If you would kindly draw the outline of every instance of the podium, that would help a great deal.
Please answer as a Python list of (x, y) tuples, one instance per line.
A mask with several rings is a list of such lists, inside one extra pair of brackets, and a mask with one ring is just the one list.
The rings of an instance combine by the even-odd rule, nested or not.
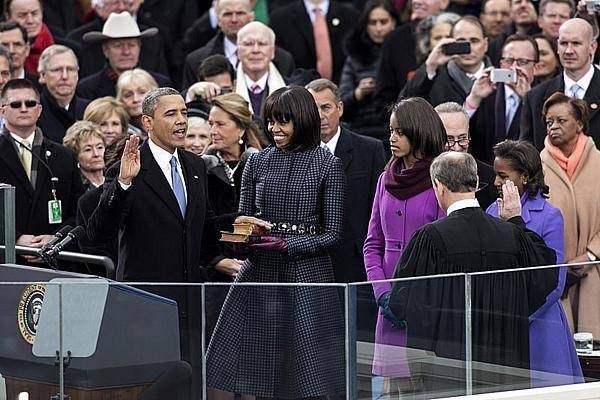
[[(60, 347), (59, 322), (62, 318), (63, 357), (70, 351), (72, 356), (64, 374), (65, 394), (74, 399), (135, 399), (166, 370), (180, 360), (179, 331), (177, 304), (173, 301), (129, 286), (93, 276), (4, 263), (0, 268), (0, 312), (0, 372), (6, 380), (7, 398), (12, 399), (21, 391), (28, 391), (31, 399), (47, 400), (58, 392), (59, 368), (56, 363), (56, 352)], [(60, 314), (58, 301), (62, 302)]]

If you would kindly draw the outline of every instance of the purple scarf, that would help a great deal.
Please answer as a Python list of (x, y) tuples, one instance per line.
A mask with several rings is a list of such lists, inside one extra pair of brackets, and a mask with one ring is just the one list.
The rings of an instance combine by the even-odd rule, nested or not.
[(402, 160), (398, 158), (392, 161), (385, 173), (384, 179), (385, 189), (393, 196), (401, 200), (406, 200), (433, 187), (430, 177), (429, 169), (432, 161), (427, 159), (419, 160), (409, 169), (405, 169)]

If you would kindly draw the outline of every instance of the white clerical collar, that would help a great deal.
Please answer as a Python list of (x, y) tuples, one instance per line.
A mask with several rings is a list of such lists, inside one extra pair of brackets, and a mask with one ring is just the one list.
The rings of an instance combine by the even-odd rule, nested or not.
[(335, 152), (340, 135), (341, 131), (341, 127), (338, 125), (337, 131), (335, 135), (326, 143), (322, 141), (321, 140), (320, 145), (321, 147), (326, 146), (332, 154), (335, 154)]
[(304, 4), (304, 5), (312, 23), (314, 23), (315, 19), (315, 15), (314, 10), (316, 8), (320, 9), (322, 15), (327, 15), (328, 10), (330, 1), (328, 0), (324, 0), (318, 5), (312, 3), (311, 1), (307, 0), (303, 0)]
[(267, 84), (268, 78), (268, 72), (267, 72), (257, 81), (253, 81), (249, 76), (244, 73), (245, 80), (246, 84), (248, 90), (252, 91), (252, 87), (255, 85), (258, 85), (260, 89), (259, 93), (265, 90)]
[(593, 65), (590, 65), (589, 70), (577, 81), (575, 81), (568, 76), (564, 70), (563, 72), (563, 76), (565, 87), (564, 93), (569, 94), (571, 93), (571, 87), (576, 84), (580, 86), (583, 90), (584, 95), (586, 93), (594, 74), (595, 68)]
[(447, 210), (447, 215), (450, 215), (452, 212), (467, 208), (479, 208), (480, 206), (477, 200), (478, 199), (471, 198), (473, 199), (465, 199), (457, 201), (450, 205)]
[(179, 164), (178, 152), (176, 151), (172, 154), (157, 145), (153, 142), (152, 133), (148, 142), (150, 150), (154, 158), (157, 162), (161, 169), (162, 170), (166, 170), (164, 169), (170, 170), (170, 161), (173, 156), (175, 156)]

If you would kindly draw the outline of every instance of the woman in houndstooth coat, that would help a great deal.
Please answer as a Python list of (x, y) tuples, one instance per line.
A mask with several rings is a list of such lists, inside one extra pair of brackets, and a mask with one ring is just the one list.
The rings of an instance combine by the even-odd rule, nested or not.
[[(257, 236), (250, 246), (250, 253), (235, 282), (320, 283), (334, 283), (332, 266), (328, 253), (339, 243), (342, 234), (345, 191), (345, 178), (339, 160), (319, 146), (320, 117), (315, 102), (307, 90), (300, 87), (287, 87), (275, 91), (266, 101), (262, 116), (276, 144), (250, 157), (244, 170), (240, 198), (240, 217), (235, 221), (252, 223)], [(344, 392), (344, 322), (338, 287), (314, 287), (233, 286), (227, 296), (207, 351), (207, 385), (211, 390), (211, 398), (232, 398), (232, 393), (268, 398), (301, 398), (339, 395)]]

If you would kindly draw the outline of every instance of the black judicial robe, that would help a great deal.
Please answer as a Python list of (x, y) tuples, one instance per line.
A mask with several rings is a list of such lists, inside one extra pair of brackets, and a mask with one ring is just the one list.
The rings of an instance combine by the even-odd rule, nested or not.
[[(555, 254), (534, 232), (526, 231), (523, 220), (518, 216), (509, 223), (488, 215), (479, 208), (465, 208), (454, 212), (445, 218), (429, 224), (416, 231), (406, 248), (396, 268), (395, 278), (457, 273), (470, 273), (554, 264), (556, 260)], [(529, 349), (528, 316), (543, 304), (546, 297), (557, 285), (558, 269), (545, 269), (478, 275), (472, 276), (472, 328), (473, 360), (508, 366), (529, 368)], [(464, 276), (448, 278), (435, 278), (394, 284), (389, 306), (397, 317), (407, 322), (407, 346), (435, 352), (438, 357), (464, 359), (465, 321), (465, 307)]]

